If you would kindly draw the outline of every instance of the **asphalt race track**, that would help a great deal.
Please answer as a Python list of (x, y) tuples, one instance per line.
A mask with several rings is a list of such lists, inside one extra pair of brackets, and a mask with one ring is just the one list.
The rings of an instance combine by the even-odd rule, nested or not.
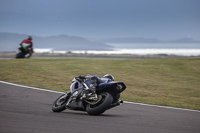
[(0, 133), (200, 133), (200, 112), (166, 108), (155, 107), (124, 103), (122, 105), (107, 111), (103, 115), (99, 116), (90, 116), (85, 112), (71, 111), (67, 110), (60, 113), (56, 113), (52, 112), (51, 108), (52, 104), (57, 97), (62, 95), (58, 93), (39, 90), (16, 86), (0, 83)]

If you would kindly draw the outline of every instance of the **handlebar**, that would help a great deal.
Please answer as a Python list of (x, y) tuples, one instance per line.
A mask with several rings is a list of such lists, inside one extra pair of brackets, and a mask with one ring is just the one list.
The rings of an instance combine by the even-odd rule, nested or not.
[(74, 78), (80, 82), (83, 82), (83, 80), (78, 77), (76, 77)]
[(77, 77), (74, 78), (80, 82), (84, 82), (84, 79), (86, 79), (85, 76), (79, 75), (81, 76)]
[(86, 76), (84, 76), (80, 75), (79, 78), (82, 79), (86, 79)]

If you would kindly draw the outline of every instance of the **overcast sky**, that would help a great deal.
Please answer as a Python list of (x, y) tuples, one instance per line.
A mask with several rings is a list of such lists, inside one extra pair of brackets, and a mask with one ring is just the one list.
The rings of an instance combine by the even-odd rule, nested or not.
[(186, 37), (190, 37), (197, 40), (200, 40), (200, 0), (0, 0), (0, 32), (24, 33), (27, 34), (40, 36), (59, 35), (61, 34), (72, 35), (90, 38), (115, 37), (145, 37), (156, 38), (164, 40), (181, 38)]

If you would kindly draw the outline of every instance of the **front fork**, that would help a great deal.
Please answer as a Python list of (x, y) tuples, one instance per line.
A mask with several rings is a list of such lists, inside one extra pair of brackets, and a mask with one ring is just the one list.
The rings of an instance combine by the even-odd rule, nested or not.
[[(74, 101), (80, 101), (78, 100), (84, 101), (88, 103), (91, 103), (88, 101), (93, 101), (94, 102), (99, 100), (99, 98), (97, 94), (95, 93), (90, 93), (92, 92), (88, 93), (87, 94), (87, 90), (83, 91), (76, 91), (72, 94), (70, 96), (66, 104), (66, 107), (69, 107), (69, 105), (72, 101), (76, 100)], [(65, 95), (66, 99), (68, 95)]]

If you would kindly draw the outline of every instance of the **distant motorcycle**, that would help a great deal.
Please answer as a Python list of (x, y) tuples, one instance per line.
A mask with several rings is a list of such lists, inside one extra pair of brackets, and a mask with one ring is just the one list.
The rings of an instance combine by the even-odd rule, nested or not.
[(23, 46), (22, 46), (18, 48), (19, 52), (16, 54), (16, 58), (26, 58), (25, 55), (28, 54), (31, 49)]
[[(82, 111), (86, 111), (89, 115), (99, 115), (103, 113), (107, 110), (111, 108), (115, 107), (124, 102), (120, 100), (119, 101), (120, 95), (120, 93), (126, 89), (125, 83), (121, 82), (117, 82), (109, 81), (108, 79), (99, 77), (96, 75), (85, 75), (87, 76), (83, 76), (75, 77), (72, 81), (72, 83), (70, 87), (70, 92), (68, 92), (62, 95), (57, 99), (55, 101), (53, 104), (52, 109), (55, 112), (60, 112), (66, 109)], [(91, 90), (91, 86), (93, 82), (93, 79), (87, 77), (95, 77), (97, 80), (98, 85), (96, 90), (92, 92)]]

